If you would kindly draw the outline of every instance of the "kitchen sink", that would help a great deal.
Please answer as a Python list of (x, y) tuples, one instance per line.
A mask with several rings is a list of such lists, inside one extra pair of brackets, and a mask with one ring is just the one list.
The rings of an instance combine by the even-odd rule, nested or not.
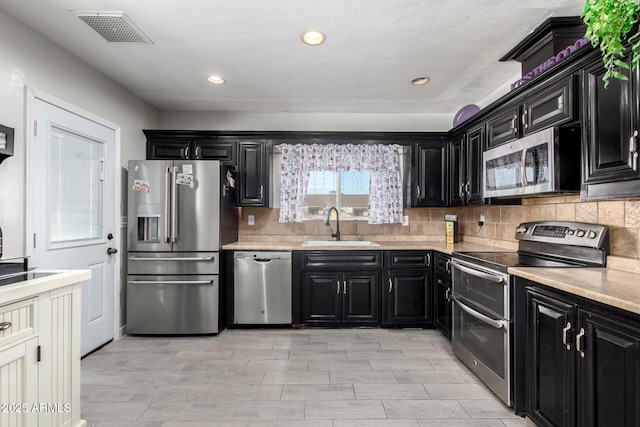
[(308, 241), (304, 241), (301, 246), (381, 246), (377, 243), (372, 241), (354, 241), (346, 240), (336, 241), (332, 240), (328, 241), (322, 240), (312, 240)]

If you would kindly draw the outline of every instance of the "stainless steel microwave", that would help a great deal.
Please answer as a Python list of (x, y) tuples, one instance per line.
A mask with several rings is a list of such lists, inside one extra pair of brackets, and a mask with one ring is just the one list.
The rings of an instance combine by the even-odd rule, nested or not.
[(487, 198), (545, 194), (557, 192), (578, 192), (580, 185), (580, 141), (578, 129), (559, 130), (558, 128), (548, 128), (495, 148), (483, 152), (483, 197)]

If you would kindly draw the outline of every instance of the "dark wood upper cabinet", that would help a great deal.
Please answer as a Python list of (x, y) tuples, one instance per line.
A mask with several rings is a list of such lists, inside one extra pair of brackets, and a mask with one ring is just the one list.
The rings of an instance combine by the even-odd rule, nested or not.
[(240, 141), (238, 144), (238, 176), (239, 180), (238, 203), (239, 206), (248, 206), (261, 207), (268, 206), (269, 180), (268, 145), (266, 141)]
[(449, 203), (451, 206), (482, 203), (484, 200), (482, 196), (483, 185), (482, 168), (482, 154), (485, 149), (485, 125), (481, 124), (454, 136), (451, 141), (449, 152)]
[(583, 198), (594, 199), (618, 197), (630, 197), (640, 195), (640, 172), (638, 168), (637, 154), (638, 150), (639, 110), (640, 95), (638, 91), (640, 87), (639, 69), (634, 70), (629, 76), (629, 80), (610, 79), (608, 86), (605, 90), (602, 80), (604, 69), (600, 61), (596, 61), (583, 71), (583, 108), (586, 113), (583, 122)]
[(413, 143), (412, 190), (412, 194), (411, 203), (413, 207), (446, 206), (448, 201), (447, 177), (448, 165), (448, 156), (447, 141), (444, 139), (438, 139), (431, 141), (424, 141)]
[(492, 148), (506, 143), (516, 139), (519, 137), (519, 127), (518, 123), (520, 116), (520, 104), (508, 106), (492, 115), (486, 120), (487, 132), (487, 149)]

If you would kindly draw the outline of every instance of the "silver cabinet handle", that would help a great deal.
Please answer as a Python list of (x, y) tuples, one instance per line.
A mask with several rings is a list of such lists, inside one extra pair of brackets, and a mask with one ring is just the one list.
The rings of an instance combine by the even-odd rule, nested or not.
[(562, 340), (563, 344), (567, 347), (565, 348), (570, 351), (571, 350), (571, 346), (570, 343), (567, 338), (568, 338), (567, 335), (572, 326), (570, 322), (569, 321), (564, 329), (563, 328), (562, 335)]
[(514, 134), (517, 132), (517, 122), (518, 114), (514, 115), (511, 121), (511, 129)]
[(525, 110), (522, 116), (522, 123), (524, 127), (524, 128), (528, 128), (527, 119), (528, 112), (529, 111)]
[(445, 293), (445, 298), (447, 302), (451, 302), (452, 300), (452, 293), (450, 288), (448, 288)]
[(421, 197), (421, 191), (420, 186), (416, 186), (416, 195), (417, 199), (420, 199)]
[(184, 150), (184, 158), (187, 159), (189, 158), (189, 146), (186, 146)]
[(468, 181), (465, 185), (465, 192), (468, 197), (470, 193), (470, 184)]
[(629, 150), (633, 155), (633, 170), (636, 171), (637, 169), (638, 147), (637, 144), (638, 131), (634, 130), (629, 142)]
[(460, 184), (459, 189), (459, 196), (462, 200), (464, 198), (463, 194), (464, 188), (464, 184)]
[(584, 353), (583, 341), (582, 338), (584, 337), (585, 333), (584, 328), (581, 328), (579, 333), (577, 334), (576, 339), (576, 350), (579, 352), (581, 357), (584, 358), (585, 354)]
[(262, 200), (264, 195), (264, 187), (262, 184), (260, 187), (260, 200)]
[(506, 326), (506, 322), (502, 320), (496, 320), (482, 314), (470, 308), (464, 304), (454, 297), (452, 298), (455, 304), (461, 309), (473, 317), (497, 329), (501, 329)]
[(347, 281), (345, 281), (347, 280), (343, 281), (343, 295), (346, 295), (347, 291)]
[(0, 331), (3, 331), (8, 329), (11, 328), (12, 324), (11, 322), (1, 322), (0, 325)]
[(451, 265), (451, 261), (450, 259), (446, 261), (445, 266), (447, 272), (449, 273), (451, 272), (451, 268), (450, 263)]
[(430, 267), (431, 265), (431, 254), (429, 253), (427, 253), (427, 267)]
[(392, 293), (393, 287), (393, 283), (391, 278), (389, 278), (388, 283), (389, 283), (389, 287), (388, 289), (389, 293)]
[(454, 261), (451, 261), (451, 265), (455, 268), (457, 268), (464, 272), (481, 278), (487, 280), (497, 283), (502, 283), (504, 280), (502, 276), (500, 276), (488, 273), (468, 267), (462, 265)]
[(195, 150), (195, 158), (198, 159), (200, 158), (200, 146), (198, 145), (196, 145)]
[(339, 295), (340, 293), (340, 282), (341, 281), (337, 280), (337, 290), (336, 294)]

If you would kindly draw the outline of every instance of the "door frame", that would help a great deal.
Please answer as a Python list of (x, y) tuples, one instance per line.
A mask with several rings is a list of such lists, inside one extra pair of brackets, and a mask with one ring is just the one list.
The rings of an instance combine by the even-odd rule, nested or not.
[(25, 93), (25, 188), (26, 192), (25, 197), (25, 256), (33, 256), (34, 214), (34, 198), (35, 190), (34, 167), (34, 107), (36, 99), (46, 102), (110, 129), (114, 131), (114, 198), (113, 202), (114, 210), (114, 224), (105, 224), (106, 227), (112, 227), (114, 235), (113, 244), (118, 251), (119, 256), (115, 256), (114, 269), (114, 321), (113, 328), (115, 341), (122, 337), (124, 328), (120, 324), (121, 310), (121, 300), (120, 296), (122, 287), (121, 279), (121, 259), (124, 253), (121, 243), (120, 236), (123, 222), (121, 210), (122, 191), (121, 184), (121, 161), (120, 157), (121, 139), (121, 130), (120, 126), (101, 117), (45, 92), (33, 87), (25, 86)]

